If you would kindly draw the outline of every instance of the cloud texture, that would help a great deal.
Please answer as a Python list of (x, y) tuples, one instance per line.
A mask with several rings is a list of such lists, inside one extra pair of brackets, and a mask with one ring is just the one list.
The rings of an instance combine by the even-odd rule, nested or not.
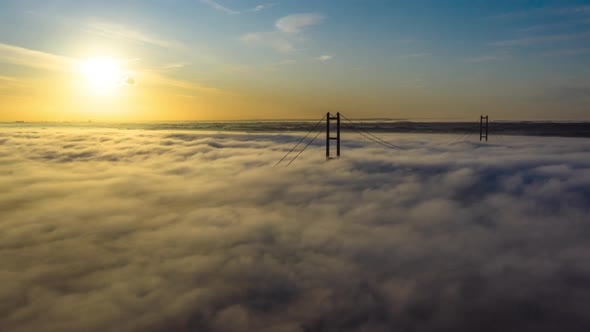
[(315, 25), (321, 22), (325, 18), (321, 15), (316, 13), (307, 13), (303, 14), (295, 14), (283, 17), (277, 20), (276, 27), (281, 31), (287, 33), (299, 33), (305, 28)]
[(319, 141), (289, 168), (271, 168), (298, 139), (297, 135), (225, 134), (134, 130), (4, 129), (0, 136), (0, 330), (7, 331), (547, 331), (587, 331), (590, 325), (586, 307), (590, 300), (590, 221), (590, 143), (585, 139), (507, 137), (488, 143), (449, 143), (451, 136), (390, 135), (389, 140), (407, 150), (385, 151), (347, 134), (342, 159), (325, 163)]
[(269, 46), (279, 52), (287, 53), (296, 50), (296, 45), (303, 42), (306, 38), (300, 36), (304, 30), (320, 23), (324, 20), (324, 16), (317, 13), (303, 13), (290, 15), (280, 18), (275, 22), (275, 31), (246, 33), (240, 37), (240, 41), (250, 44), (257, 44)]

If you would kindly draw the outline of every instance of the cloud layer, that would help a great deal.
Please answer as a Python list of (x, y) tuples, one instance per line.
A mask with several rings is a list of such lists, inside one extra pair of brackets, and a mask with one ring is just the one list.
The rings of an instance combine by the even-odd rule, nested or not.
[(347, 133), (341, 161), (325, 162), (320, 141), (288, 168), (271, 168), (298, 139), (298, 135), (232, 134), (134, 130), (4, 129), (0, 135), (0, 329), (4, 331), (468, 331), (587, 331), (590, 326), (586, 305), (590, 299), (589, 234), (590, 143), (583, 139), (530, 138), (506, 137), (487, 144), (460, 142), (449, 136), (392, 135), (386, 138), (407, 149), (401, 151), (383, 150)]

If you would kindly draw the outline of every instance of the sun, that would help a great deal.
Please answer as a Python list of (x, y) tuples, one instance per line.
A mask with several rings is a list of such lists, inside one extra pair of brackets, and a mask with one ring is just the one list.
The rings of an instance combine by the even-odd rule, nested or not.
[(87, 82), (89, 90), (93, 93), (99, 95), (111, 95), (115, 94), (120, 83), (123, 78), (124, 74), (121, 69), (119, 61), (111, 58), (91, 58), (82, 62), (80, 67), (81, 71)]

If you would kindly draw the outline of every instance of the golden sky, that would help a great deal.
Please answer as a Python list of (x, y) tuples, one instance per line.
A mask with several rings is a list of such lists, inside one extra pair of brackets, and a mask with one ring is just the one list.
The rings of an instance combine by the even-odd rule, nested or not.
[(590, 103), (590, 51), (585, 44), (589, 36), (590, 12), (574, 3), (556, 7), (524, 5), (501, 1), (484, 8), (475, 5), (455, 6), (427, 0), (427, 5), (375, 2), (343, 1), (338, 7), (327, 1), (259, 3), (254, 1), (176, 1), (170, 4), (120, 1), (48, 1), (41, 3), (9, 0), (0, 4), (0, 121), (134, 121), (266, 119), (315, 119), (327, 111), (347, 113), (350, 117), (476, 119), (482, 114), (490, 114), (493, 119), (543, 120), (548, 119), (589, 120), (587, 107)]

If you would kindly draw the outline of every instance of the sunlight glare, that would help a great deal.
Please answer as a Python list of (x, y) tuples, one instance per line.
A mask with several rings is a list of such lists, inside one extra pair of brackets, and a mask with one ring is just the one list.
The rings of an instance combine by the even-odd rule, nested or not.
[(123, 76), (119, 62), (111, 58), (92, 58), (82, 62), (81, 67), (81, 71), (85, 77), (88, 84), (88, 87), (91, 92), (98, 95), (111, 95), (115, 94)]

